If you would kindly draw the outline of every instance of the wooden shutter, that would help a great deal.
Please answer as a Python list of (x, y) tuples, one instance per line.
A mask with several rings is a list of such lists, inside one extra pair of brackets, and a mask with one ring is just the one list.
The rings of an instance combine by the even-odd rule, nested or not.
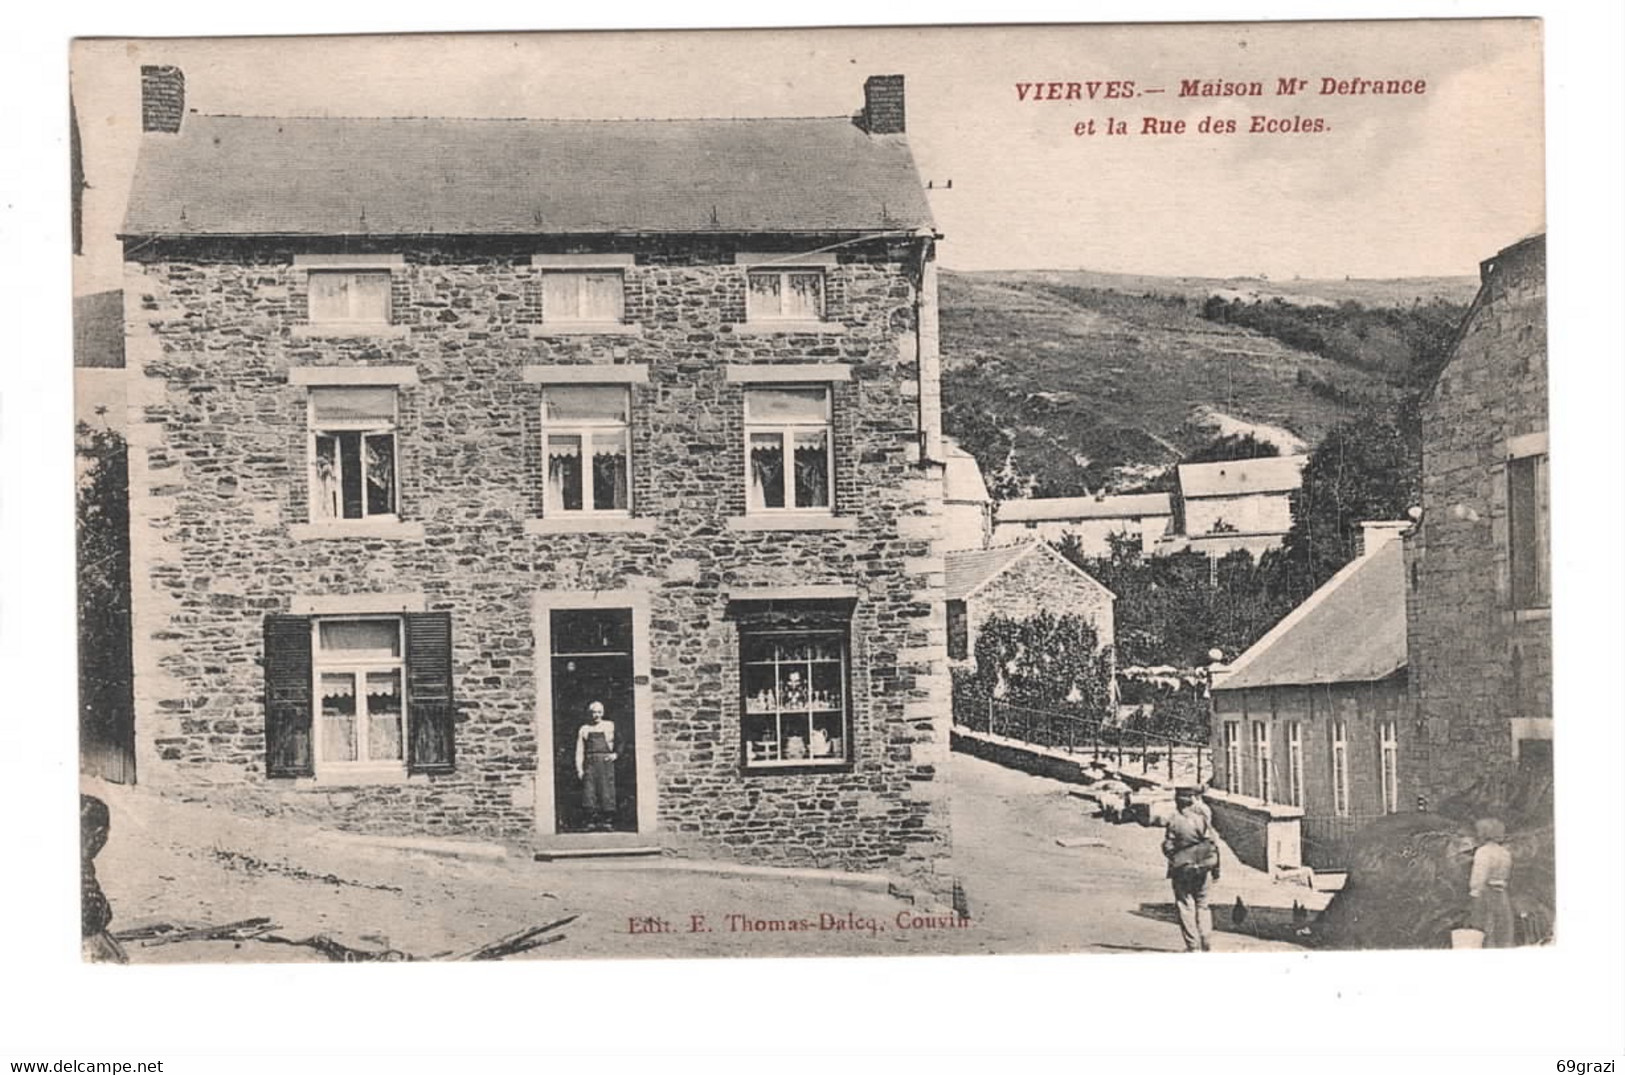
[(451, 624), (449, 612), (411, 613), (405, 617), (409, 739), (408, 770), (414, 773), (444, 773), (452, 771), (454, 763), (455, 713), (452, 690)]
[(271, 615), (265, 620), (265, 685), (266, 773), (270, 777), (314, 776), (312, 744), (313, 712), (313, 683), (311, 621), (305, 616)]

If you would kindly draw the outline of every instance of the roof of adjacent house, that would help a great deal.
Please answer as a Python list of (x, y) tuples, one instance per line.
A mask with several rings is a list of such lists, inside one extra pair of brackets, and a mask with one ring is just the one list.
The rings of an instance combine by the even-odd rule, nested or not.
[(1237, 496), (1249, 494), (1291, 492), (1301, 486), (1301, 472), (1308, 460), (1308, 456), (1284, 456), (1181, 465), (1177, 468), (1181, 494), (1186, 499), (1202, 497)]
[(946, 600), (966, 600), (1019, 561), (1034, 554), (1053, 558), (1114, 600), (1115, 595), (1085, 570), (1063, 556), (1044, 541), (1035, 540), (984, 549), (949, 551), (946, 555)]
[(967, 502), (986, 503), (991, 499), (978, 463), (973, 456), (948, 438), (944, 438), (945, 473), (944, 478), (945, 484), (944, 499), (949, 502)]
[(125, 364), (125, 330), (123, 292), (119, 289), (76, 296), (73, 301), (74, 366), (81, 368), (123, 368)]
[(1394, 539), (1345, 566), (1233, 663), (1214, 689), (1223, 690), (1277, 686), (1378, 681), (1406, 666), (1407, 635), (1403, 541)]
[(932, 217), (905, 135), (868, 135), (849, 118), (564, 121), (430, 118), (294, 118), (188, 115), (179, 134), (144, 136), (124, 225), (123, 235), (339, 235), (690, 232), (708, 233), (893, 231), (931, 227)]
[(1098, 497), (1074, 497), (1018, 499), (1001, 502), (998, 511), (998, 519), (1003, 522), (1048, 521), (1131, 518), (1150, 516), (1168, 516), (1172, 514), (1171, 497), (1166, 492)]

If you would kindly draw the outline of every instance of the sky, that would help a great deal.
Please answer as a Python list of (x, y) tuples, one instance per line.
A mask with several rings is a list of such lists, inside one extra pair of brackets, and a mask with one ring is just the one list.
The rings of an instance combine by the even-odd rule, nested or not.
[[(139, 139), (139, 67), (148, 63), (175, 64), (187, 74), (187, 107), (214, 114), (523, 116), (545, 118), (849, 115), (859, 107), (866, 75), (901, 73), (906, 79), (909, 138), (942, 234), (941, 264), (958, 269), (1078, 268), (1175, 276), (1382, 277), (1471, 274), (1493, 252), (1544, 225), (1540, 27), (1534, 19), (1394, 23), (1060, 26), (455, 35), (77, 42), (73, 56), (73, 88), (86, 151), (88, 249), (75, 286), (79, 292), (119, 286), (118, 228)], [(1116, 81), (1166, 92), (1110, 101), (1021, 99), (1018, 83)], [(1400, 96), (1323, 96), (1321, 79), (1426, 79), (1426, 93)], [(1263, 98), (1204, 99), (1177, 95), (1183, 79), (1264, 82)], [(1321, 133), (1247, 134), (1253, 116), (1321, 119)], [(1187, 122), (1182, 135), (1141, 135), (1145, 117)], [(1206, 116), (1237, 121), (1237, 134), (1218, 136), (1197, 131)], [(1274, 94), (1278, 78), (1307, 79), (1309, 90), (1288, 98)], [(1128, 122), (1127, 135), (1105, 135), (1107, 117)], [(1078, 136), (1075, 125), (1094, 119), (1097, 134)]]

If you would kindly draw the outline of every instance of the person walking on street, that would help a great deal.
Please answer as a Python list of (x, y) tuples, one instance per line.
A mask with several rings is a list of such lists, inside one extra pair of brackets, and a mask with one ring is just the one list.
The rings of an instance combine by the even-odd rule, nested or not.
[(1210, 811), (1201, 800), (1200, 789), (1194, 786), (1181, 786), (1175, 793), (1176, 812), (1167, 824), (1162, 849), (1168, 864), (1167, 876), (1171, 880), (1180, 929), (1186, 951), (1208, 951), (1213, 926), (1209, 901), (1211, 882), (1219, 876), (1219, 852), (1213, 831)]
[(1475, 822), (1475, 831), (1479, 844), (1474, 853), (1469, 879), (1469, 892), (1473, 925), (1483, 933), (1482, 945), (1486, 948), (1514, 946), (1515, 922), (1508, 891), (1512, 860), (1509, 850), (1504, 846), (1505, 830), (1503, 823), (1496, 818), (1481, 818)]

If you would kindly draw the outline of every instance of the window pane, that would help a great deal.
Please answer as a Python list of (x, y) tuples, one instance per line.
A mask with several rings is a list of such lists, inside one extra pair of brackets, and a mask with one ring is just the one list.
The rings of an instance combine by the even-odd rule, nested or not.
[(371, 434), (364, 437), (366, 514), (371, 515), (393, 514), (395, 510), (394, 434)]
[(627, 510), (628, 496), (626, 437), (624, 431), (597, 433), (592, 434), (593, 458), (593, 508), (600, 511), (611, 510)]
[(386, 323), (390, 320), (390, 289), (391, 275), (387, 272), (365, 272), (352, 275), (350, 316), (352, 320)]
[(581, 510), (583, 505), (581, 454), (581, 436), (554, 435), (547, 438), (547, 479), (545, 511), (549, 512)]
[(347, 274), (330, 272), (311, 272), (308, 277), (309, 295), (309, 315), (311, 322), (349, 320), (349, 286)]
[(623, 286), (621, 274), (617, 273), (585, 274), (582, 286), (582, 316), (587, 320), (617, 322), (623, 318)]
[(828, 389), (823, 387), (752, 388), (746, 391), (746, 416), (749, 421), (782, 423), (823, 422), (828, 420)]
[(776, 433), (753, 433), (750, 437), (750, 450), (749, 469), (751, 506), (757, 508), (781, 508), (785, 506), (783, 437)]
[(1540, 542), (1536, 456), (1510, 460), (1507, 465), (1509, 554), (1513, 606), (1519, 608), (1530, 607), (1538, 602), (1540, 594), (1540, 556), (1536, 549)]
[(347, 673), (325, 673), (320, 676), (321, 734), (321, 756), (323, 760), (332, 762), (357, 760), (355, 676)]
[(799, 320), (820, 320), (822, 316), (822, 291), (823, 277), (821, 273), (787, 273), (788, 288), (784, 296), (783, 311), (787, 318)]
[(336, 437), (328, 435), (318, 435), (315, 439), (315, 469), (312, 493), (313, 505), (312, 516), (317, 519), (338, 519), (341, 513), (338, 449)]
[(341, 512), (343, 517), (352, 519), (364, 517), (363, 493), (362, 437), (359, 433), (344, 432), (337, 435), (340, 461), (340, 474)]
[(782, 279), (779, 273), (755, 272), (749, 274), (747, 317), (752, 318), (764, 317), (772, 318), (781, 316), (781, 302), (780, 298)]
[(400, 669), (366, 673), (367, 741), (367, 755), (370, 760), (402, 760), (402, 725), (403, 701)]
[(827, 432), (823, 430), (795, 432), (795, 458), (794, 463), (795, 485), (795, 502), (797, 507), (826, 507), (830, 505), (829, 488)]
[(619, 385), (568, 385), (548, 387), (544, 393), (544, 420), (550, 422), (609, 422), (626, 423), (628, 414), (628, 389)]
[(580, 319), (580, 302), (581, 278), (579, 274), (550, 272), (543, 275), (543, 321), (576, 320)]
[(320, 622), (318, 626), (319, 648), (323, 654), (340, 654), (352, 658), (360, 656), (379, 657), (400, 657), (400, 633), (398, 620), (340, 620)]
[(396, 389), (389, 387), (358, 386), (354, 387), (320, 387), (310, 389), (313, 416), (317, 425), (342, 423), (347, 424), (371, 423), (392, 424), (395, 418), (396, 402)]

